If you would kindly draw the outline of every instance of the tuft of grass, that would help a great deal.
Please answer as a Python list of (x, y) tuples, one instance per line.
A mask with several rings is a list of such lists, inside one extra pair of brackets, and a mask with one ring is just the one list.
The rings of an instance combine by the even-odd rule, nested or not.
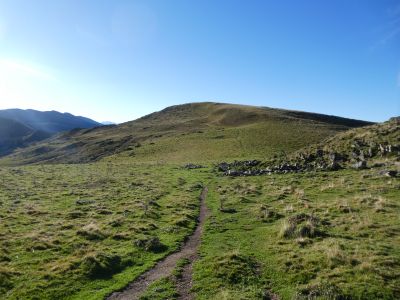
[(323, 299), (324, 300), (345, 300), (352, 299), (343, 294), (343, 293), (337, 286), (332, 284), (328, 282), (317, 282), (319, 283), (309, 285), (303, 288), (295, 295), (294, 299), (297, 300)]
[(102, 240), (106, 238), (107, 236), (107, 234), (101, 230), (97, 224), (92, 222), (86, 225), (81, 229), (77, 231), (77, 234), (89, 240)]
[(186, 258), (183, 258), (179, 260), (178, 261), (174, 270), (172, 274), (174, 276), (177, 278), (181, 278), (182, 277), (182, 273), (186, 265), (190, 264), (190, 260)]
[(144, 236), (139, 238), (134, 241), (135, 246), (136, 246), (146, 251), (151, 252), (158, 253), (166, 251), (168, 247), (165, 244), (161, 243), (160, 239), (158, 237), (154, 236)]
[(97, 253), (86, 255), (83, 259), (81, 264), (84, 272), (88, 277), (93, 278), (100, 278), (109, 277), (118, 272), (122, 270), (124, 266), (123, 265), (121, 257), (117, 255), (113, 254), (108, 254), (99, 252), (101, 253)]
[(299, 214), (286, 218), (283, 222), (279, 234), (280, 237), (289, 239), (292, 238), (312, 238), (322, 234), (317, 228), (317, 220), (315, 217), (305, 214)]
[(144, 294), (139, 297), (140, 300), (154, 300), (177, 299), (179, 295), (178, 294), (176, 290), (175, 284), (172, 278), (168, 277), (166, 277), (156, 281), (149, 285)]
[(258, 275), (260, 266), (254, 258), (241, 254), (237, 251), (235, 251), (215, 258), (213, 264), (216, 277), (217, 277), (230, 284), (245, 284), (253, 282)]

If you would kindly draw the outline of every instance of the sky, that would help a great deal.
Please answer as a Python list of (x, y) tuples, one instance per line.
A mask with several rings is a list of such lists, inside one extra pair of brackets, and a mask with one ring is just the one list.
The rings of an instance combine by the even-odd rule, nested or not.
[(193, 102), (211, 101), (244, 104), (315, 112), (373, 121), (383, 121), (400, 114), (400, 0), (290, 0), (247, 0), (65, 0), (0, 0), (0, 109), (17, 108), (61, 111), (89, 117), (98, 121), (125, 122), (172, 105)]

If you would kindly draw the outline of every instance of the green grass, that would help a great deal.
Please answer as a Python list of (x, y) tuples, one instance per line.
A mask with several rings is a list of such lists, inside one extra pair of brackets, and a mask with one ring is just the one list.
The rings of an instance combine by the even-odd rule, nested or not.
[[(382, 176), (379, 171), (386, 169), (398, 169), (397, 153), (377, 159), (387, 165), (362, 171), (348, 170), (234, 178), (222, 176), (213, 169), (213, 162), (237, 159), (268, 159), (276, 155), (292, 153), (311, 143), (318, 142), (337, 132), (363, 123), (324, 116), (269, 109), (208, 103), (172, 107), (138, 120), (113, 127), (70, 132), (0, 160), (0, 299), (102, 299), (113, 291), (121, 289), (158, 261), (175, 250), (193, 230), (199, 210), (199, 195), (203, 184), (209, 188), (207, 203), (210, 213), (203, 232), (200, 257), (194, 266), (194, 291), (199, 299), (269, 299), (275, 294), (283, 299), (400, 299), (400, 191), (400, 179)], [(398, 140), (398, 127), (386, 124), (343, 133), (327, 141), (325, 148), (348, 151), (354, 138), (395, 144)], [(173, 299), (177, 297), (174, 279), (179, 277), (187, 261), (180, 261), (172, 275), (152, 283), (142, 299)], [(206, 168), (187, 170), (180, 166), (190, 162), (204, 164)], [(34, 161), (36, 165), (14, 166)], [(82, 164), (63, 164), (76, 161)]]
[(143, 295), (141, 295), (139, 299), (142, 300), (163, 300), (170, 299), (168, 300), (177, 299), (178, 296), (173, 279), (171, 277), (167, 277), (158, 280), (149, 285), (149, 286)]
[[(315, 296), (320, 299), (398, 299), (400, 295), (400, 245), (399, 194), (400, 180), (382, 177), (375, 170), (326, 172), (239, 178), (219, 178), (210, 189), (208, 200), (212, 213), (207, 223), (201, 248), (201, 260), (195, 264), (195, 290), (199, 299), (261, 299), (268, 291), (277, 294), (283, 299), (309, 299)], [(224, 198), (224, 207), (233, 209), (234, 213), (220, 212), (220, 198)]]
[(199, 206), (198, 197), (200, 190), (198, 182), (205, 177), (202, 171), (191, 172), (172, 166), (138, 166), (120, 161), (81, 165), (47, 165), (0, 169), (1, 186), (0, 195), (0, 293), (8, 299), (98, 299), (114, 290), (121, 288), (168, 253), (175, 250), (185, 237), (192, 232)]

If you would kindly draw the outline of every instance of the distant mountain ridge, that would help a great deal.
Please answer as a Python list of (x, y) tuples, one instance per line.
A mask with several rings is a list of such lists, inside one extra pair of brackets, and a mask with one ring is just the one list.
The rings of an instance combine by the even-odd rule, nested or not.
[(30, 109), (26, 110), (18, 109), (7, 109), (5, 110), (0, 110), (0, 155), (5, 155), (10, 153), (15, 149), (21, 147), (25, 147), (34, 142), (37, 142), (45, 139), (57, 133), (71, 130), (76, 128), (87, 129), (103, 125), (88, 118), (73, 115), (69, 113), (62, 113), (55, 111), (47, 111), (43, 112)]
[(69, 113), (62, 113), (55, 111), (40, 111), (29, 109), (25, 110), (19, 109), (8, 109), (4, 110), (0, 110), (0, 117), (10, 119), (21, 123), (36, 130), (41, 130), (46, 132), (55, 133), (66, 131), (77, 128), (90, 128), (103, 125), (102, 124), (88, 118), (80, 116), (75, 116)]

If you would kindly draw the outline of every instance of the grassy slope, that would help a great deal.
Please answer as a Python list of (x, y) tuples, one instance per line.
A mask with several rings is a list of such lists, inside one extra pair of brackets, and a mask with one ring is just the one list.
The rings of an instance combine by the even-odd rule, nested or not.
[(354, 127), (369, 124), (364, 122), (328, 116), (257, 107), (211, 103), (198, 103), (170, 107), (160, 112), (155, 113), (134, 121), (115, 126), (108, 126), (87, 130), (79, 130), (64, 134), (30, 148), (18, 152), (13, 156), (3, 159), (0, 163), (5, 164), (45, 162), (88, 162), (117, 153), (125, 152), (139, 162), (156, 162), (179, 163), (183, 161), (203, 162), (218, 161), (222, 159), (267, 158), (280, 151), (291, 152), (301, 147), (321, 140), (339, 131)]
[[(202, 258), (195, 266), (195, 290), (199, 299), (261, 299), (269, 290), (277, 294), (283, 299), (303, 298), (308, 299), (314, 295), (318, 299), (398, 299), (400, 295), (400, 261), (399, 180), (381, 177), (374, 169), (363, 171), (342, 171), (330, 173), (293, 175), (295, 174), (239, 178), (221, 178), (212, 186), (209, 201), (212, 213), (206, 228), (201, 250)], [(307, 221), (298, 224), (292, 236), (284, 237), (290, 219), (303, 213), (318, 219), (307, 232)], [(231, 213), (219, 211), (222, 199), (225, 209), (235, 210)]]
[[(398, 217), (400, 212), (400, 177), (383, 177), (381, 170), (396, 170), (400, 172), (399, 155), (397, 151), (369, 159), (368, 165), (377, 167), (359, 171), (349, 169), (332, 172), (310, 172), (294, 174), (234, 178), (230, 177), (219, 177), (210, 189), (209, 203), (213, 213), (208, 222), (202, 247), (202, 258), (195, 266), (196, 291), (200, 299), (259, 299), (271, 291), (286, 299), (400, 299), (400, 221)], [(354, 142), (399, 145), (400, 139), (400, 129), (398, 121), (393, 121), (340, 133), (318, 146), (310, 146), (314, 149), (322, 147), (328, 151), (349, 152)]]
[[(45, 146), (61, 148), (83, 140), (86, 146), (73, 148), (57, 158), (63, 160), (74, 153), (81, 159), (98, 155), (95, 149), (112, 149), (135, 131), (136, 135), (117, 149), (117, 153), (97, 162), (77, 165), (49, 164), (1, 168), (0, 211), (0, 294), (9, 299), (100, 299), (109, 292), (122, 287), (179, 245), (183, 238), (193, 229), (198, 207), (199, 181), (207, 184), (210, 189), (208, 203), (212, 211), (204, 233), (201, 259), (195, 266), (195, 291), (200, 299), (259, 299), (268, 295), (268, 290), (277, 293), (282, 299), (321, 293), (359, 298), (394, 299), (399, 296), (399, 219), (399, 179), (382, 177), (377, 170), (325, 172), (241, 178), (220, 177), (210, 169), (185, 170), (178, 167), (186, 162), (207, 162), (238, 158), (262, 158), (271, 156), (280, 151), (294, 151), (312, 141), (317, 141), (346, 127), (296, 118), (291, 112), (207, 103), (199, 105), (173, 107), (140, 120), (115, 127), (76, 132), (68, 137), (69, 141), (54, 140)], [(320, 221), (312, 223), (314, 235), (282, 237), (281, 232), (292, 217), (301, 213), (314, 216)], [(135, 246), (136, 240), (155, 235), (168, 247), (158, 254)], [(176, 293), (170, 281), (164, 280), (150, 287), (146, 297), (163, 299), (160, 290), (173, 299)], [(232, 213), (219, 211), (222, 198), (225, 208)], [(77, 204), (76, 200), (90, 200), (84, 204)], [(296, 224), (298, 231), (308, 224)]]
[[(163, 166), (137, 166), (129, 162), (124, 163), (120, 162), (80, 165), (46, 165), (1, 169), (0, 210), (0, 295), (9, 299), (98, 299), (115, 289), (122, 287), (169, 252), (175, 250), (184, 237), (193, 229), (199, 204), (197, 200), (201, 188), (195, 185), (206, 176), (201, 173), (197, 176), (188, 175), (182, 170), (176, 168)], [(135, 245), (136, 240), (150, 237), (156, 236), (168, 247), (157, 252), (143, 249)], [(76, 202), (83, 199), (83, 203)]]

